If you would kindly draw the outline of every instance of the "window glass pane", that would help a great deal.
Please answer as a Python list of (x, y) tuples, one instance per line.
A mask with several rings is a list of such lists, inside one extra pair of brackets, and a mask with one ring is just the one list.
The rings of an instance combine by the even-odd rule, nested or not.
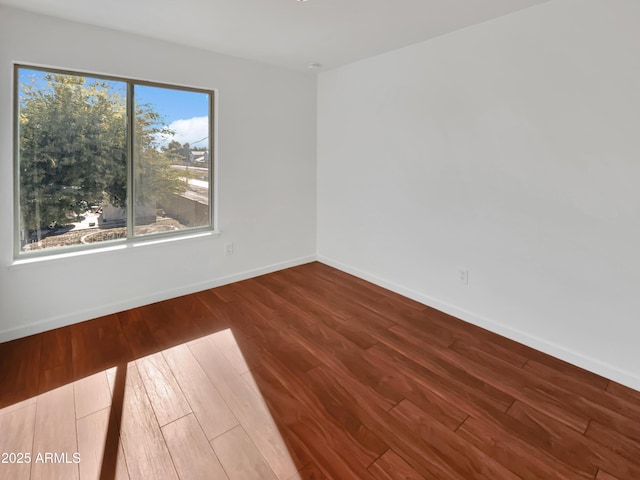
[(134, 154), (133, 158), (135, 203), (134, 214), (134, 235), (139, 236), (206, 226), (210, 225), (209, 206), (210, 169), (209, 114), (209, 94), (162, 87), (135, 85), (134, 90), (135, 113), (134, 132)]
[(92, 243), (126, 237), (127, 162), (126, 83), (76, 75), (45, 72), (26, 68), (18, 68), (17, 96), (19, 213), (20, 253), (30, 251)]

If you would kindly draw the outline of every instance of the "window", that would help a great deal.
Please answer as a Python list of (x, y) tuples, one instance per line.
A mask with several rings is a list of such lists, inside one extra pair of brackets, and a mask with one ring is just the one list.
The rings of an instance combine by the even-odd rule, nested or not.
[(88, 248), (108, 242), (125, 242), (132, 239), (178, 235), (212, 228), (213, 118), (214, 93), (209, 91), (20, 66), (15, 67), (16, 192), (16, 255), (27, 255), (73, 248)]

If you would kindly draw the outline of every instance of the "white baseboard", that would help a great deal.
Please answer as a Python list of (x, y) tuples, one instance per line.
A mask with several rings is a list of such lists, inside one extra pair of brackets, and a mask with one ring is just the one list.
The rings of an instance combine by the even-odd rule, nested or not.
[(88, 320), (161, 301), (236, 282), (311, 262), (316, 260), (315, 255), (310, 255), (237, 273), (230, 275), (216, 278), (203, 282), (182, 286), (178, 288), (169, 289), (142, 297), (137, 297), (98, 306), (94, 308), (86, 309), (60, 315), (36, 322), (5, 330), (0, 332), (0, 343)]
[(483, 328), (592, 372), (632, 388), (640, 391), (640, 375), (600, 360), (591, 356), (575, 351), (568, 347), (556, 343), (552, 340), (542, 338), (527, 332), (517, 329), (483, 316), (429, 296), (381, 278), (362, 270), (318, 254), (317, 261), (365, 280), (465, 321)]

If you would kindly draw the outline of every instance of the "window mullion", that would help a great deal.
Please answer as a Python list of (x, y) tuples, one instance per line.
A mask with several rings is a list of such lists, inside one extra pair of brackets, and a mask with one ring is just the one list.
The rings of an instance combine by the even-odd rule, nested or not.
[(126, 103), (128, 124), (127, 125), (127, 206), (126, 210), (127, 214), (127, 238), (131, 240), (134, 236), (134, 219), (135, 205), (134, 201), (135, 197), (134, 192), (134, 163), (135, 137), (135, 115), (134, 92), (134, 84), (131, 82), (127, 82), (127, 98)]

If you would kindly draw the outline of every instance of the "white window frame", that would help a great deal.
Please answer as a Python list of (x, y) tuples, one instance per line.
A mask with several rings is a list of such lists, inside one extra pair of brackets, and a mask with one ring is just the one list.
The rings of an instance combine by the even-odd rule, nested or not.
[[(107, 74), (20, 63), (13, 63), (13, 125), (14, 171), (14, 263), (27, 259), (36, 259), (40, 257), (62, 257), (92, 250), (110, 250), (124, 246), (135, 246), (145, 244), (152, 244), (180, 239), (198, 238), (205, 234), (219, 235), (218, 224), (218, 163), (217, 159), (218, 101), (218, 89), (195, 87), (116, 76)], [(79, 245), (26, 251), (21, 251), (20, 166), (19, 93), (20, 89), (19, 78), (20, 69), (34, 70), (49, 73), (80, 76), (102, 80), (122, 82), (126, 84), (127, 134), (127, 234), (126, 238)], [(208, 116), (209, 120), (209, 153), (207, 162), (208, 170), (208, 222), (206, 226), (192, 227), (181, 230), (138, 236), (134, 236), (134, 208), (132, 208), (134, 195), (134, 182), (133, 141), (134, 135), (133, 108), (134, 104), (133, 91), (135, 85), (172, 89), (207, 94), (209, 98)]]

